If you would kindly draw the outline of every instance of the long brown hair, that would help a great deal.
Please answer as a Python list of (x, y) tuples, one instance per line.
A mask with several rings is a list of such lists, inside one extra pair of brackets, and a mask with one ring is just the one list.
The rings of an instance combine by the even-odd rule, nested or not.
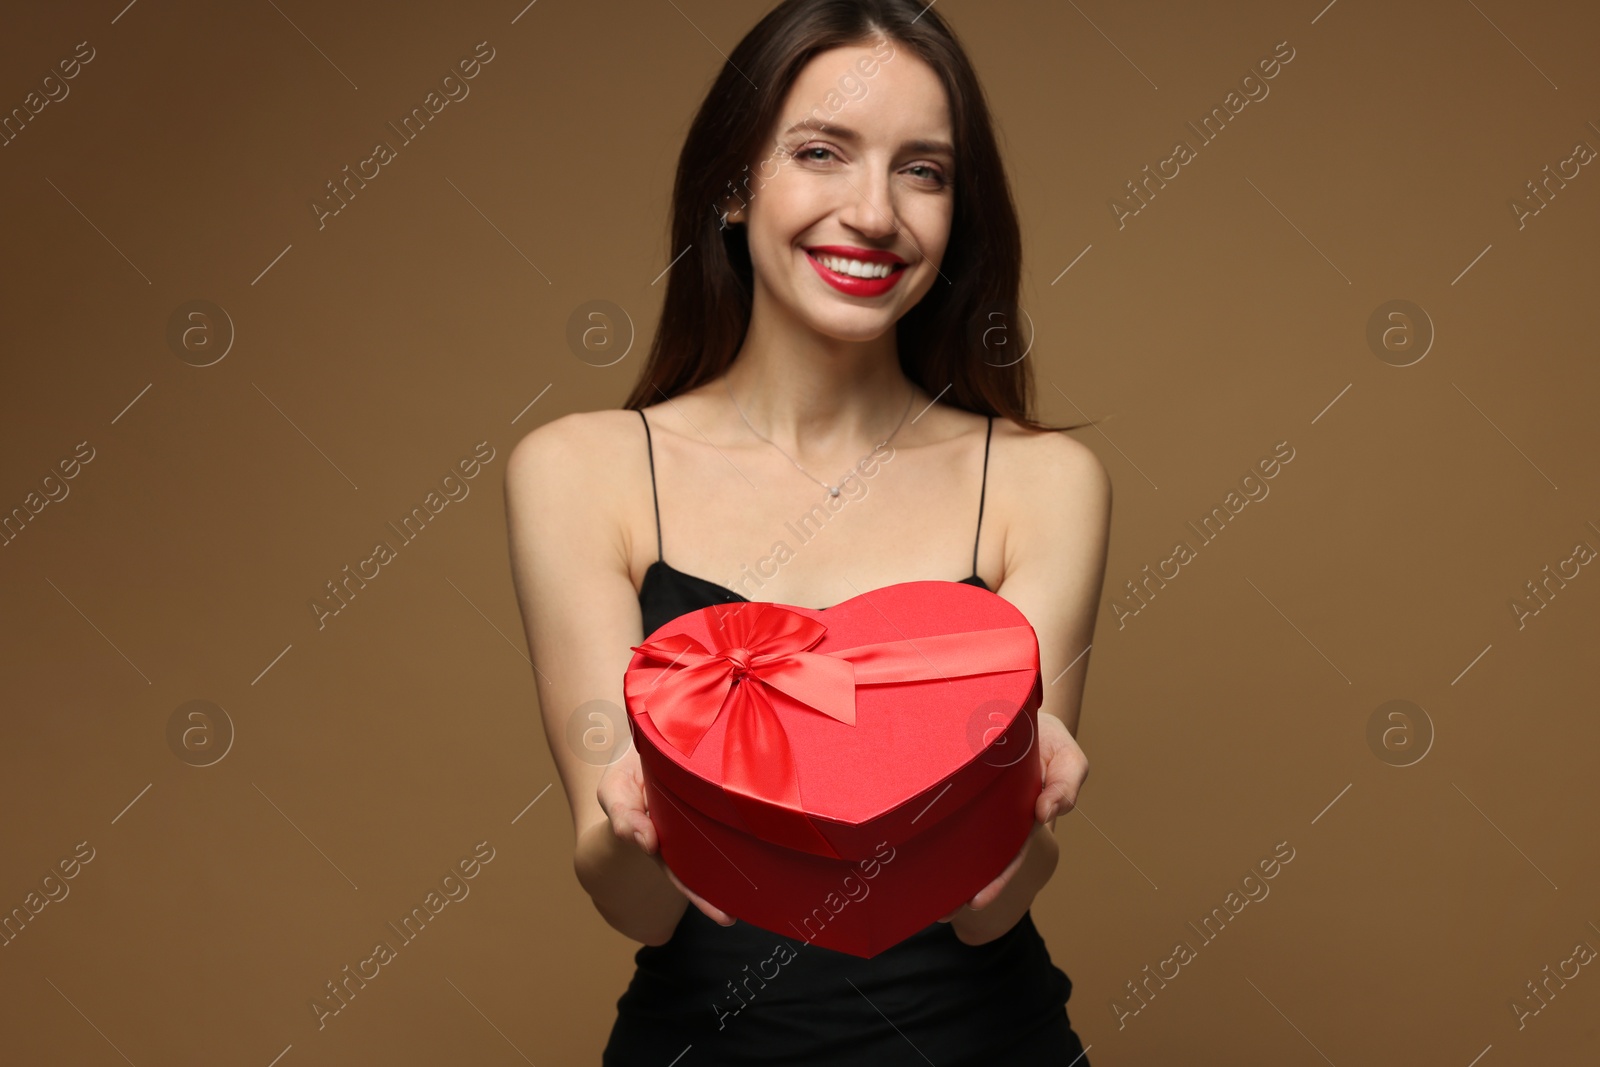
[[(885, 38), (912, 51), (935, 71), (947, 92), (954, 134), (955, 186), (951, 231), (936, 285), (895, 324), (901, 371), (925, 392), (961, 409), (1010, 419), (1033, 430), (1076, 429), (1045, 425), (1032, 419), (1033, 381), (1029, 361), (1010, 355), (1020, 346), (1010, 335), (1022, 333), (1018, 302), (1022, 237), (984, 96), (968, 57), (939, 13), (917, 0), (784, 0), (749, 31), (729, 56), (693, 120), (680, 155), (674, 183), (670, 249), (694, 249), (671, 267), (660, 320), (645, 366), (623, 408), (638, 409), (716, 378), (733, 362), (750, 322), (754, 277), (743, 225), (727, 226), (723, 206), (740, 196), (733, 187), (757, 157), (791, 84), (812, 57), (829, 49)], [(1008, 343), (990, 348), (998, 330)]]

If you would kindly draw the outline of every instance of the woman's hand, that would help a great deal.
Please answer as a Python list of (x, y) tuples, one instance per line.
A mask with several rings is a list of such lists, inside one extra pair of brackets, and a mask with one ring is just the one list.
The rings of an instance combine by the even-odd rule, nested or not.
[(1037, 717), (1042, 777), (1041, 791), (1035, 806), (1036, 824), (1009, 865), (966, 904), (939, 920), (952, 923), (957, 936), (966, 944), (982, 944), (1009, 931), (1032, 904), (1033, 899), (1052, 874), (1058, 858), (1053, 835), (1055, 816), (1073, 809), (1088, 772), (1087, 759), (1064, 723), (1057, 716), (1041, 712)]
[(621, 842), (632, 842), (656, 862), (674, 886), (696, 907), (714, 921), (724, 926), (733, 925), (734, 917), (714, 906), (684, 885), (670, 869), (659, 854), (659, 838), (646, 807), (640, 759), (636, 748), (630, 747), (628, 752), (605, 769), (597, 785), (597, 799), (609, 819), (613, 833)]

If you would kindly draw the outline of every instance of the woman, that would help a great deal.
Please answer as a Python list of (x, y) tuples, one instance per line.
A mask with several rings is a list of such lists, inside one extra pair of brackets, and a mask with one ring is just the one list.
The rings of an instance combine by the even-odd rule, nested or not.
[[(1088, 1064), (1064, 1010), (1072, 983), (1052, 962), (1028, 910), (1057, 865), (1054, 818), (1074, 805), (1088, 766), (1073, 738), (1105, 562), (1112, 489), (1090, 449), (1030, 418), (1030, 364), (1002, 354), (995, 332), (1016, 319), (1021, 239), (982, 94), (967, 58), (938, 13), (913, 0), (787, 0), (760, 22), (733, 51), (693, 122), (681, 155), (674, 194), (673, 263), (650, 359), (623, 410), (564, 415), (527, 435), (512, 452), (506, 476), (513, 569), (549, 740), (574, 817), (576, 874), (603, 918), (642, 945), (605, 1052), (604, 1064)], [(674, 616), (712, 604), (749, 599), (820, 608), (890, 584), (936, 577), (992, 588), (1023, 612), (1038, 634), (1045, 692), (1037, 733), (1044, 778), (1033, 832), (1007, 869), (963, 907), (869, 961), (767, 932), (731, 918), (684, 886), (662, 861), (621, 706), (630, 648)], [(609, 719), (627, 752), (598, 759), (567, 739)]]

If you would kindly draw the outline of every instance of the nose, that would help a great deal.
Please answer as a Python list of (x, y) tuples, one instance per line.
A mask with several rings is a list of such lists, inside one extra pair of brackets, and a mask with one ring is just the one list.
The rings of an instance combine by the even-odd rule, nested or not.
[(866, 237), (881, 240), (897, 233), (897, 222), (890, 178), (888, 174), (875, 168), (853, 177), (842, 187), (846, 200), (840, 211), (840, 218), (843, 223)]

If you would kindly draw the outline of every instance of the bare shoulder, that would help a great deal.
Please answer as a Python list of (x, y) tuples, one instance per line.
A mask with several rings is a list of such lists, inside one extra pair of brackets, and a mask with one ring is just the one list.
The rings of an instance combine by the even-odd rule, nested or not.
[(627, 556), (621, 504), (634, 475), (643, 476), (645, 450), (639, 413), (629, 408), (567, 413), (529, 431), (513, 446), (504, 471), (506, 501), (512, 524), (532, 527), (530, 531), (563, 545), (585, 540), (614, 549), (619, 560)]
[(1109, 473), (1095, 451), (1063, 431), (1033, 431), (1007, 419), (996, 418), (994, 448), (1005, 450), (1006, 463), (1003, 469), (1009, 470), (1012, 482), (1028, 490), (1030, 502), (1063, 501), (1077, 506), (1109, 509), (1112, 489)]
[(1003, 419), (996, 419), (990, 475), (1004, 487), (1007, 510), (1007, 562), (1014, 567), (1029, 557), (1050, 556), (1066, 559), (1081, 550), (1093, 555), (1104, 552), (1112, 505), (1112, 482), (1103, 462), (1092, 448), (1062, 431), (1034, 431)]
[(616, 498), (605, 490), (618, 488), (616, 481), (636, 452), (642, 456), (643, 430), (638, 413), (626, 408), (564, 414), (526, 433), (513, 448), (504, 471), (509, 492), (567, 494), (592, 501)]

